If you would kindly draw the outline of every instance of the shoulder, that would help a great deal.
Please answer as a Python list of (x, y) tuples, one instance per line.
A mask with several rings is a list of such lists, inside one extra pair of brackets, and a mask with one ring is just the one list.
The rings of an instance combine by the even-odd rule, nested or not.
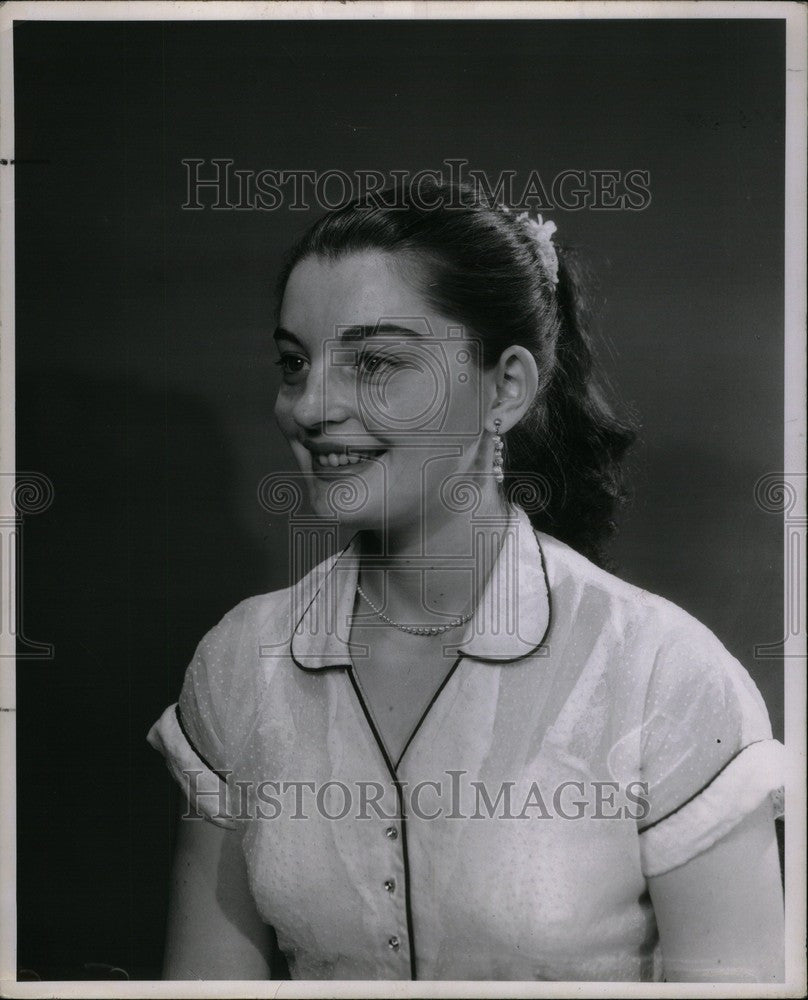
[(198, 717), (230, 718), (236, 710), (248, 712), (256, 703), (256, 686), (264, 682), (288, 653), (290, 641), (302, 613), (338, 557), (339, 552), (314, 567), (295, 583), (288, 587), (247, 597), (232, 607), (204, 634), (186, 671), (182, 692), (179, 700), (183, 715), (190, 719)]
[(664, 597), (639, 587), (603, 569), (566, 544), (547, 534), (536, 531), (543, 556), (549, 591), (559, 613), (571, 613), (575, 607), (578, 614), (606, 618), (628, 630), (651, 631), (661, 642), (688, 637), (692, 642), (709, 644), (719, 642), (710, 630), (685, 610)]
[(672, 601), (636, 586), (602, 569), (565, 544), (546, 534), (537, 532), (544, 560), (554, 618), (562, 629), (572, 634), (596, 636), (617, 651), (620, 669), (632, 673), (636, 681), (647, 685), (655, 697), (695, 698), (700, 694), (723, 701), (739, 699), (744, 705), (744, 715), (760, 714), (764, 707), (758, 689), (745, 669), (709, 627)]

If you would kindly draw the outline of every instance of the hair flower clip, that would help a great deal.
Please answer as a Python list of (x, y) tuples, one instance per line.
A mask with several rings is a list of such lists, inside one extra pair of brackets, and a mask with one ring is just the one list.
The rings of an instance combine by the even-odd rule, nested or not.
[(526, 211), (516, 216), (516, 221), (522, 224), (527, 230), (535, 242), (540, 259), (545, 270), (553, 285), (558, 285), (558, 270), (559, 264), (557, 252), (552, 240), (552, 236), (557, 230), (556, 224), (550, 220), (544, 221), (542, 215), (538, 214), (534, 221)]

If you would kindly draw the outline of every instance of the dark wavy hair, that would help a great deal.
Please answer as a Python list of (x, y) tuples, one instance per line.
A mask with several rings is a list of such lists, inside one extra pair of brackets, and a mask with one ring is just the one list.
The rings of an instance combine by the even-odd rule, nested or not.
[[(508, 346), (523, 345), (536, 359), (540, 382), (535, 399), (523, 419), (504, 436), (505, 496), (523, 503), (535, 527), (557, 537), (600, 565), (606, 564), (604, 545), (615, 530), (615, 513), (627, 498), (620, 463), (636, 435), (629, 421), (618, 417), (609, 402), (595, 367), (589, 327), (590, 314), (583, 291), (582, 265), (576, 253), (554, 242), (559, 261), (557, 285), (550, 278), (525, 221), (466, 186), (420, 185), (416, 193), (403, 184), (327, 213), (304, 234), (290, 252), (278, 282), (278, 302), (296, 263), (313, 254), (330, 260), (349, 253), (376, 250), (417, 262), (412, 274), (419, 291), (434, 308), (459, 321), (481, 341), (483, 367), (493, 367)], [(524, 498), (534, 496), (540, 483), (541, 504), (524, 503)]]

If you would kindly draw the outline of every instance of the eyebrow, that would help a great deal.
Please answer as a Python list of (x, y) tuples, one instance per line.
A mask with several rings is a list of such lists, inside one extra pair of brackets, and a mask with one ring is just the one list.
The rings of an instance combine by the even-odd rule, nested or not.
[[(356, 325), (340, 329), (337, 339), (347, 341), (364, 340), (376, 335), (393, 334), (421, 338), (423, 334), (413, 329), (389, 323), (382, 323), (373, 325)], [(276, 341), (282, 339), (289, 340), (303, 347), (300, 337), (279, 325), (272, 336)]]

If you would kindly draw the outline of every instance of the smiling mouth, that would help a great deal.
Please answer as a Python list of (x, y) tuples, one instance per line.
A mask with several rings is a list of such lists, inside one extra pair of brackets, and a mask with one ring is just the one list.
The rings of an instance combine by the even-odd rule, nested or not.
[(359, 465), (378, 458), (385, 453), (387, 449), (358, 450), (348, 449), (340, 452), (322, 453), (312, 453), (312, 464), (315, 471), (319, 469), (334, 469), (342, 467)]

